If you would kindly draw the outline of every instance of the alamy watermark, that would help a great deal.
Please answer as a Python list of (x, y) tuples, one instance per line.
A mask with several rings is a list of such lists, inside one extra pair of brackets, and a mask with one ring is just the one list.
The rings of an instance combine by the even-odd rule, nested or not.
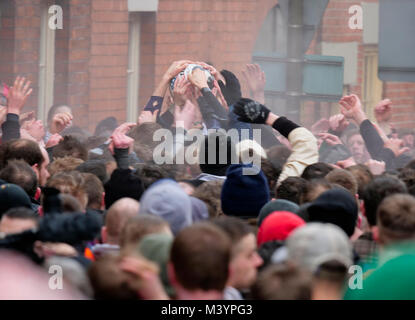
[(48, 284), (49, 288), (52, 290), (62, 290), (63, 288), (63, 270), (61, 266), (57, 265), (52, 265), (49, 267), (48, 274), (52, 274), (49, 279)]

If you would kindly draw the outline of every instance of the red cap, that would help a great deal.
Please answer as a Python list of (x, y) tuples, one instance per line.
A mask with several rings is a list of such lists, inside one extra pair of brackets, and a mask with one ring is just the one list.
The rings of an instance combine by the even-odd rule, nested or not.
[(258, 231), (257, 238), (257, 243), (259, 247), (264, 243), (270, 241), (276, 240), (283, 241), (289, 236), (292, 231), (298, 227), (302, 226), (306, 224), (304, 220), (295, 214), (287, 211), (275, 211), (267, 216), (262, 223)]

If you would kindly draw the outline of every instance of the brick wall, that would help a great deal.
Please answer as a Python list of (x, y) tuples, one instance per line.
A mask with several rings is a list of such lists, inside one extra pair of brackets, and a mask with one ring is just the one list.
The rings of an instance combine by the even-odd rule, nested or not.
[[(127, 11), (127, 0), (55, 0), (64, 10), (64, 29), (56, 31), (55, 56), (55, 103), (67, 103), (73, 107), (77, 125), (93, 130), (97, 122), (108, 116), (114, 116), (122, 122), (125, 118), (127, 84), (129, 15)], [(256, 37), (268, 12), (279, 1), (275, 0), (159, 0), (158, 13), (141, 13), (140, 73), (139, 92), (139, 107), (143, 106), (169, 64), (176, 59), (191, 59), (212, 62), (219, 70), (225, 68), (231, 70), (240, 78), (244, 92), (246, 88), (241, 72), (246, 63), (250, 62)], [(28, 76), (33, 82), (34, 92), (27, 106), (35, 110), (37, 104), (37, 89), (40, 27), (40, 2), (49, 0), (14, 0), (1, 2), (2, 14), (0, 34), (1, 46), (6, 46), (8, 50), (0, 50), (0, 67), (1, 79), (11, 83), (17, 74)], [(340, 0), (331, 0), (322, 22), (308, 53), (320, 53), (320, 42), (362, 42), (362, 31), (348, 29), (348, 7), (364, 1)], [(413, 126), (415, 119), (415, 84), (387, 83), (384, 87), (383, 94), (392, 99), (397, 112), (393, 119), (396, 126)], [(318, 107), (312, 103), (305, 109), (306, 123), (319, 112), (318, 116), (329, 116), (330, 108), (329, 104), (322, 104)], [(349, 89), (360, 95), (363, 70), (363, 45), (359, 45), (358, 64), (358, 82)], [(377, 0), (366, 0), (363, 2), (377, 2)]]

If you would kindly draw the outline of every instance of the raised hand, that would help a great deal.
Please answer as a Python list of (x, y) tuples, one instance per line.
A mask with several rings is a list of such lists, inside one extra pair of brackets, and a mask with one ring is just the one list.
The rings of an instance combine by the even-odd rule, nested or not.
[(387, 122), (392, 119), (392, 103), (390, 99), (385, 99), (381, 101), (380, 101), (375, 107), (374, 111), (376, 120), (378, 123)]
[(22, 126), (26, 121), (30, 121), (35, 118), (35, 113), (34, 111), (30, 111), (28, 112), (22, 113), (19, 118), (20, 125)]
[(205, 72), (199, 68), (194, 68), (192, 72), (188, 75), (188, 79), (192, 85), (193, 85), (199, 89), (201, 89), (207, 87), (208, 87), (207, 78)]
[(248, 84), (248, 86), (252, 94), (254, 99), (262, 103), (265, 103), (264, 93), (266, 81), (265, 77), (265, 73), (263, 72), (258, 64), (247, 64), (246, 69), (242, 71), (244, 77)]
[(189, 88), (191, 87), (191, 83), (182, 76), (178, 76), (176, 80), (174, 85), (173, 94), (173, 99), (176, 106), (180, 106), (181, 108), (185, 104), (189, 94)]
[(245, 98), (241, 98), (234, 106), (234, 113), (239, 116), (237, 120), (244, 122), (261, 124), (265, 124), (270, 113), (269, 109), (263, 105), (253, 100)]
[(167, 70), (164, 75), (164, 78), (168, 80), (169, 81), (173, 78), (175, 77), (182, 71), (190, 64), (193, 62), (189, 60), (181, 60), (179, 61), (175, 61), (171, 64)]
[(17, 77), (12, 88), (10, 88), (8, 98), (8, 113), (11, 113), (19, 115), (28, 98), (33, 91), (30, 87), (31, 81), (26, 81), (26, 77)]
[(326, 133), (319, 133), (318, 136), (324, 140), (328, 144), (331, 146), (339, 145), (343, 143), (342, 142), (338, 136), (332, 134)]
[(382, 174), (385, 170), (386, 165), (385, 162), (376, 160), (370, 159), (365, 164), (369, 169), (373, 175), (378, 175)]
[(404, 153), (409, 151), (411, 150), (407, 147), (404, 147), (403, 145), (403, 141), (402, 139), (398, 139), (392, 138), (387, 140), (386, 140), (384, 144), (384, 147), (390, 149), (394, 153), (396, 157), (398, 157)]
[(351, 166), (356, 165), (356, 163), (354, 159), (352, 158), (354, 157), (350, 157), (350, 158), (343, 160), (337, 162), (336, 165), (341, 168), (344, 169)]
[(322, 119), (321, 119), (312, 125), (311, 130), (311, 132), (315, 135), (322, 132), (327, 132), (330, 126), (329, 120), (328, 120), (324, 118)]
[(63, 137), (61, 135), (57, 134), (53, 134), (48, 140), (45, 147), (48, 148), (53, 147), (59, 144), (63, 139)]
[(348, 127), (350, 123), (349, 122), (343, 114), (338, 114), (329, 118), (329, 121), (330, 129), (336, 132), (342, 132)]
[(108, 147), (112, 154), (113, 152), (114, 154), (114, 148), (120, 149), (124, 149), (131, 148), (134, 142), (134, 139), (126, 135), (130, 129), (136, 126), (138, 124), (134, 123), (128, 123), (128, 122), (122, 124), (114, 130), (114, 131), (111, 136), (111, 142), (109, 146)]
[(67, 127), (71, 125), (73, 118), (72, 114), (65, 112), (61, 112), (63, 113), (58, 113), (54, 115), (51, 125), (49, 129), (51, 134), (60, 133)]
[(367, 118), (362, 108), (361, 102), (358, 96), (354, 94), (346, 96), (344, 96), (339, 102), (339, 103), (341, 107), (341, 112), (346, 118), (355, 120), (359, 126), (361, 122), (362, 122)]

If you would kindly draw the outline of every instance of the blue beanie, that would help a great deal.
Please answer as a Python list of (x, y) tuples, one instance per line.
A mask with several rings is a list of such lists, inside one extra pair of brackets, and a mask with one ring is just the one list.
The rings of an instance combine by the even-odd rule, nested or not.
[[(221, 203), (222, 209), (225, 215), (235, 216), (241, 218), (256, 218), (258, 215), (261, 209), (270, 199), (270, 194), (267, 180), (263, 172), (258, 167), (251, 164), (234, 164), (229, 167), (226, 175), (227, 177), (223, 185), (221, 195)], [(243, 169), (252, 171), (258, 173), (249, 175), (247, 174), (244, 175)]]

